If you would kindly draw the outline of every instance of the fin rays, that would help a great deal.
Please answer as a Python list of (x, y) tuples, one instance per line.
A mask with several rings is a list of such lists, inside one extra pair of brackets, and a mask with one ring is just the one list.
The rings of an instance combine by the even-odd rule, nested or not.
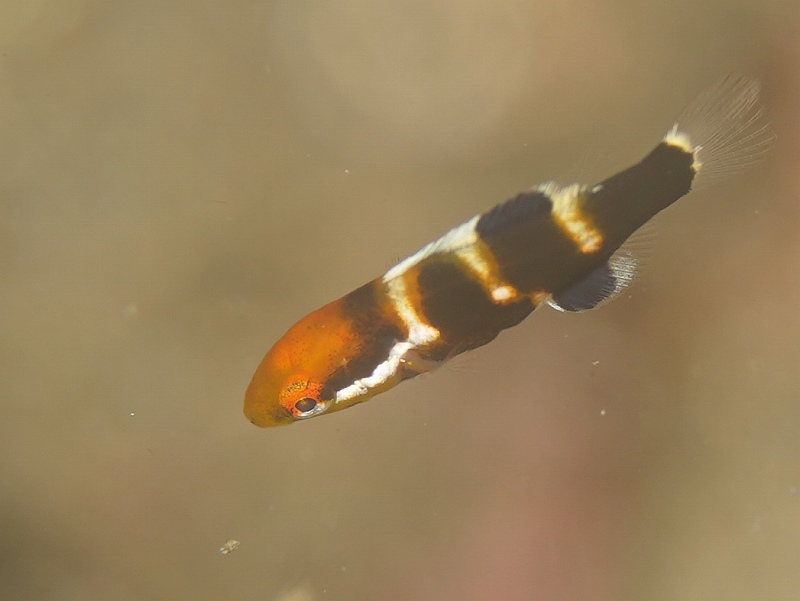
[(729, 76), (714, 87), (708, 89), (686, 108), (673, 128), (689, 136), (701, 168), (693, 188), (704, 187), (761, 161), (769, 153), (775, 136), (758, 102), (760, 84), (756, 80), (741, 76)]

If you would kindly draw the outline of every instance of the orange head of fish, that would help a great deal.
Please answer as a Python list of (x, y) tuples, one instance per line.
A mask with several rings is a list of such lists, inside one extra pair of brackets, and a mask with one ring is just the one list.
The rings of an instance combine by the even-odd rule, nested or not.
[(303, 318), (287, 331), (268, 352), (257, 369), (245, 394), (244, 413), (253, 424), (263, 427), (284, 425), (352, 405), (352, 401), (336, 404), (336, 390), (329, 385), (331, 376), (346, 367), (360, 347), (358, 336), (351, 323), (343, 314), (341, 298), (317, 310)]

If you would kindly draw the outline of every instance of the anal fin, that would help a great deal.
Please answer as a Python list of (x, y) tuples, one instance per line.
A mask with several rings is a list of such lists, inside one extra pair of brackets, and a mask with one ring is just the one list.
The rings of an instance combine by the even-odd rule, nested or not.
[(595, 308), (601, 304), (614, 298), (630, 285), (636, 275), (637, 267), (636, 259), (630, 251), (620, 249), (609, 261), (596, 269), (586, 277), (567, 289), (552, 295), (547, 301), (549, 305), (560, 311), (579, 312)]

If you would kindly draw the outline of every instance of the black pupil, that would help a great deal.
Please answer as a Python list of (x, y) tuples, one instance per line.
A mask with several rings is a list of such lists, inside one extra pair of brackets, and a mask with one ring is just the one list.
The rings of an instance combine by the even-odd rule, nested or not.
[(302, 398), (296, 402), (295, 407), (299, 412), (304, 413), (310, 411), (316, 407), (316, 401), (311, 398)]

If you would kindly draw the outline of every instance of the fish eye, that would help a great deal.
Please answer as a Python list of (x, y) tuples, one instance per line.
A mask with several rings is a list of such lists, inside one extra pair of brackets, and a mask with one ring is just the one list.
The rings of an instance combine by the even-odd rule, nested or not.
[(298, 400), (295, 404), (295, 409), (300, 413), (306, 413), (312, 410), (317, 406), (317, 402), (314, 398), (305, 397)]

